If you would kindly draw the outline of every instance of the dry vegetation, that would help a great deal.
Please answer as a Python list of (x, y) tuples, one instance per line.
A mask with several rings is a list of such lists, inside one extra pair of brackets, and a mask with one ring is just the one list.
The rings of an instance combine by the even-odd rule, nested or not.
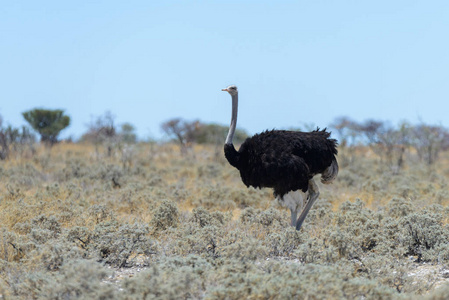
[(407, 159), (402, 171), (394, 170), (367, 148), (341, 149), (339, 157), (341, 172), (332, 186), (321, 186), (321, 195), (299, 233), (289, 226), (289, 213), (275, 203), (270, 190), (247, 189), (241, 182), (238, 171), (230, 167), (214, 147), (198, 146), (186, 155), (181, 156), (177, 147), (168, 145), (140, 144), (107, 153), (110, 149), (80, 144), (59, 144), (50, 149), (40, 149), (0, 162), (0, 299), (175, 299), (380, 299), (413, 298), (444, 299), (449, 292), (444, 276), (449, 265), (448, 191), (449, 153), (441, 153), (438, 163), (431, 166), (421, 163), (414, 153), (406, 153)]

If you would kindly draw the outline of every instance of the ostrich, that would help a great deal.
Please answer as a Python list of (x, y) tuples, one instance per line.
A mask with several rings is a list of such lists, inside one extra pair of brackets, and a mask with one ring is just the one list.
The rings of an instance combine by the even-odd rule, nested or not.
[[(232, 96), (232, 116), (229, 130), (224, 147), (225, 156), (229, 163), (240, 171), (241, 179), (247, 187), (252, 186), (258, 188), (269, 187), (274, 189), (274, 195), (279, 202), (291, 210), (291, 225), (299, 230), (309, 211), (319, 195), (318, 187), (313, 178), (317, 174), (321, 174), (321, 182), (327, 184), (334, 180), (338, 172), (338, 165), (336, 160), (337, 148), (337, 141), (330, 138), (330, 133), (326, 129), (309, 132), (302, 132), (279, 130), (266, 131), (246, 139), (237, 152), (232, 142), (236, 127), (238, 106), (238, 90), (236, 86), (232, 85), (221, 91), (226, 91)], [(302, 208), (302, 211), (298, 219), (297, 214)], [(304, 197), (307, 197), (306, 202), (304, 207)]]

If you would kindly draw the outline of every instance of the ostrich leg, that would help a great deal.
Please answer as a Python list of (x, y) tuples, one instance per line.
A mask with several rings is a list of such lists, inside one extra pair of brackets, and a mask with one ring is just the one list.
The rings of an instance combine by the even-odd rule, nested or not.
[(295, 227), (296, 226), (297, 216), (299, 209), (291, 209), (291, 226)]
[(291, 213), (291, 226), (295, 227), (296, 225), (298, 212), (303, 208), (304, 204), (304, 198), (305, 194), (301, 191), (291, 191), (283, 196), (282, 198), (277, 198), (278, 201), (281, 205), (286, 207), (290, 209)]
[(300, 229), (309, 211), (318, 197), (319, 196), (319, 192), (318, 187), (312, 178), (309, 180), (308, 191), (308, 197), (306, 205), (301, 214), (296, 222), (296, 230)]
[(291, 226), (296, 226), (298, 212), (304, 207), (304, 203), (305, 195), (302, 191), (295, 191), (288, 194), (291, 198), (292, 205), (290, 206), (291, 214)]

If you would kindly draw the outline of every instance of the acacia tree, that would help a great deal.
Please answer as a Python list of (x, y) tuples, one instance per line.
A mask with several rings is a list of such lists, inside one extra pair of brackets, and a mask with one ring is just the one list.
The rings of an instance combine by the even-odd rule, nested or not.
[(64, 129), (69, 126), (70, 122), (70, 117), (65, 115), (63, 110), (58, 110), (34, 109), (22, 113), (23, 116), (33, 129), (39, 133), (41, 137), (41, 141), (51, 146), (57, 142), (59, 133)]
[(429, 125), (422, 124), (415, 126), (412, 130), (412, 143), (416, 150), (420, 159), (430, 165), (434, 164), (438, 157), (440, 152), (445, 149), (449, 148), (449, 132), (444, 128), (440, 126), (435, 126)]
[[(200, 144), (209, 144), (222, 146), (226, 138), (229, 128), (228, 126), (212, 123), (206, 124), (208, 123), (201, 123), (196, 126), (195, 141)], [(237, 145), (245, 141), (248, 136), (248, 134), (242, 129), (237, 128), (235, 132), (234, 138), (233, 142)]]
[[(186, 154), (191, 147), (192, 143), (215, 145), (215, 155), (217, 156), (222, 153), (222, 146), (228, 132), (229, 127), (212, 123), (209, 124), (201, 122), (197, 120), (192, 121), (188, 121), (181, 118), (173, 118), (161, 124), (161, 128), (164, 133), (178, 143), (182, 154)], [(238, 129), (235, 131), (234, 142), (237, 144), (241, 143), (249, 136), (243, 129)]]
[(179, 144), (181, 153), (186, 154), (190, 145), (195, 139), (195, 134), (196, 130), (200, 125), (200, 121), (187, 121), (180, 118), (175, 118), (165, 122), (161, 124), (161, 128), (164, 133), (171, 137), (175, 138)]
[(335, 129), (338, 137), (339, 143), (339, 148), (345, 150), (339, 153), (340, 159), (339, 163), (343, 167), (353, 163), (356, 157), (355, 152), (355, 147), (360, 141), (360, 137), (361, 135), (359, 125), (356, 121), (353, 120), (348, 117), (343, 116), (336, 119), (330, 126), (331, 128)]
[(342, 117), (336, 118), (334, 122), (329, 126), (334, 129), (335, 129), (337, 134), (339, 138), (339, 147), (345, 148), (356, 145), (358, 142), (358, 138), (360, 137), (359, 124), (355, 121), (348, 117), (344, 116)]
[(119, 133), (120, 136), (124, 143), (133, 144), (137, 142), (137, 136), (135, 132), (135, 128), (132, 124), (128, 123), (124, 123), (122, 124), (121, 125), (121, 130)]
[(99, 150), (98, 146), (103, 145), (106, 149), (108, 157), (112, 156), (114, 148), (119, 144), (119, 137), (117, 133), (117, 129), (115, 123), (115, 117), (110, 111), (106, 111), (103, 116), (99, 116), (88, 125), (88, 131), (81, 137), (81, 141), (89, 142), (93, 143), (96, 147), (97, 154)]
[(22, 128), (15, 128), (10, 125), (3, 127), (3, 120), (0, 115), (0, 160), (4, 160), (8, 158), (11, 153), (18, 155), (31, 154), (31, 155), (35, 154), (35, 150), (33, 146), (35, 139), (34, 135), (30, 131), (29, 127), (22, 126)]
[(385, 158), (384, 162), (391, 167), (394, 172), (398, 172), (403, 167), (405, 151), (410, 147), (410, 141), (411, 127), (407, 122), (403, 122), (396, 128), (385, 122), (372, 120), (368, 120), (359, 125), (360, 130), (367, 140), (368, 143), (371, 148), (382, 160)]
[[(367, 120), (363, 122), (357, 122), (352, 120), (347, 117), (340, 117), (331, 125), (336, 131), (340, 139), (340, 147), (346, 150), (345, 152), (349, 153), (349, 163), (353, 162), (354, 152), (354, 145), (360, 144), (369, 146), (380, 158), (384, 163), (391, 167), (394, 172), (398, 171), (403, 167), (405, 151), (410, 147), (411, 126), (406, 122), (401, 123), (398, 128), (393, 127), (392, 125), (386, 122), (374, 120)], [(344, 156), (340, 159), (343, 161), (342, 165), (348, 162)]]

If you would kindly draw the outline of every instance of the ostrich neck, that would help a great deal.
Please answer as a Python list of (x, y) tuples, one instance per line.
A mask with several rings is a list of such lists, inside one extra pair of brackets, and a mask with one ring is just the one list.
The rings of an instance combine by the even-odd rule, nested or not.
[(236, 128), (237, 121), (238, 103), (238, 94), (234, 94), (236, 95), (231, 95), (232, 97), (232, 114), (230, 126), (229, 130), (225, 143), (229, 145), (232, 144), (233, 139)]

